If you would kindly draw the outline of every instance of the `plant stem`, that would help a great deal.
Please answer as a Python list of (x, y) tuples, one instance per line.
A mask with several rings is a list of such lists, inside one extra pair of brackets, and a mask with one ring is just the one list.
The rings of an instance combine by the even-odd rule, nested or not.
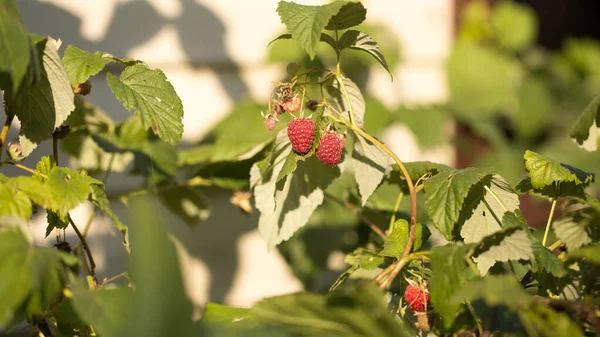
[(15, 116), (16, 115), (11, 113), (5, 109), (6, 115), (5, 123), (4, 124), (0, 133), (0, 157), (1, 159), (4, 144), (6, 141), (7, 136), (10, 129), (10, 127)]
[(105, 278), (100, 286), (100, 287), (104, 287), (105, 285), (118, 279), (124, 277), (129, 279), (128, 272), (123, 272), (119, 274), (107, 279)]
[(395, 223), (396, 219), (396, 213), (398, 212), (401, 201), (403, 199), (404, 193), (402, 192), (401, 191), (398, 195), (398, 196), (394, 205), (393, 213), (392, 214), (389, 225), (388, 233), (391, 233), (393, 228), (393, 224)]
[(69, 222), (70, 223), (81, 242), (85, 251), (86, 251), (90, 264), (90, 272), (91, 276), (95, 279), (95, 269), (96, 265), (93, 258), (91, 251), (87, 242), (85, 238), (79, 230), (77, 226), (75, 224), (70, 216), (71, 215), (67, 215)]
[(0, 162), (0, 165), (5, 164), (13, 165), (14, 166), (31, 173), (42, 177), (46, 179), (48, 178), (48, 176), (34, 169), (33, 169), (21, 164), (9, 161), (2, 161), (4, 162)]
[(562, 240), (558, 239), (560, 240), (558, 240), (548, 248), (550, 249), (548, 250), (553, 251), (557, 249), (557, 248), (563, 244)]
[(55, 160), (57, 166), (59, 166), (58, 151), (58, 139), (54, 136), (52, 137), (53, 145), (53, 156)]
[(509, 211), (507, 207), (499, 198), (488, 186), (484, 186), (485, 190), (494, 198), (496, 202), (500, 205), (504, 212), (508, 212)]
[[(155, 186), (152, 190), (152, 192), (158, 192), (171, 190), (183, 187), (184, 186), (212, 186), (212, 181), (208, 180), (201, 177), (195, 177), (181, 183), (167, 185)], [(109, 196), (108, 198), (109, 200), (120, 199), (125, 198), (126, 199), (137, 196), (149, 194), (150, 192), (150, 188), (144, 188), (142, 189), (136, 190), (118, 195)]]
[(323, 192), (326, 197), (342, 206), (356, 216), (362, 221), (369, 226), (370, 229), (383, 239), (385, 239), (386, 235), (379, 227), (366, 217), (359, 211), (358, 211), (354, 205), (347, 203), (333, 195), (327, 192)]
[(413, 260), (422, 259), (427, 260), (429, 259), (428, 255), (431, 253), (428, 251), (424, 251), (422, 252), (416, 252), (410, 255), (404, 256), (389, 267), (388, 268), (393, 266), (392, 270), (387, 278), (382, 282), (378, 288), (380, 290), (386, 289), (391, 283), (402, 269), (405, 264)]
[(557, 198), (554, 198), (552, 202), (552, 204), (551, 208), (547, 222), (545, 231), (542, 243), (543, 246), (546, 246), (546, 244), (548, 236), (552, 221), (555, 209), (557, 202)]

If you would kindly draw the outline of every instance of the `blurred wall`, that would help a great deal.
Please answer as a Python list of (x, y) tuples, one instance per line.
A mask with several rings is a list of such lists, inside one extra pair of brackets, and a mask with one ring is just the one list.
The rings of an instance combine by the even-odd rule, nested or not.
[[(183, 146), (198, 141), (214, 125), (223, 118), (238, 99), (251, 96), (260, 101), (266, 101), (273, 80), (282, 77), (285, 69), (265, 63), (268, 42), (284, 29), (276, 13), (277, 0), (244, 1), (238, 0), (173, 0), (123, 1), (117, 0), (85, 1), (59, 0), (45, 1), (17, 0), (22, 18), (30, 31), (64, 40), (61, 52), (68, 43), (84, 49), (106, 51), (120, 57), (139, 58), (164, 71), (183, 101), (185, 112)], [(269, 252), (256, 230), (257, 217), (231, 211), (228, 192), (212, 191), (213, 216), (192, 230), (167, 213), (165, 222), (181, 245), (188, 290), (195, 303), (200, 305), (208, 300), (238, 305), (249, 305), (262, 297), (299, 290), (300, 286), (276, 251)], [(446, 94), (443, 65), (452, 41), (453, 0), (365, 0), (369, 21), (388, 25), (401, 43), (402, 62), (391, 83), (383, 68), (375, 70), (369, 82), (369, 91), (389, 104), (444, 101)], [(126, 268), (126, 256), (117, 234), (105, 217), (95, 217), (90, 234), (90, 245), (97, 261), (100, 279), (117, 274)], [(449, 146), (425, 153), (416, 148), (415, 137), (399, 124), (384, 135), (384, 140), (404, 160), (429, 159), (452, 164), (453, 154)], [(102, 108), (118, 121), (130, 116), (114, 98), (102, 76), (92, 78), (93, 92), (87, 99)], [(55, 241), (52, 234), (44, 241), (45, 216), (39, 216), (31, 228), (38, 244), (52, 245)], [(135, 187), (140, 181), (115, 173), (108, 182), (108, 189)], [(84, 204), (72, 213), (76, 223), (85, 224), (92, 205)], [(342, 268), (343, 255), (331, 258), (333, 268)], [(34, 152), (34, 157), (50, 152), (48, 143)], [(115, 204), (118, 214), (128, 220), (124, 207)], [(76, 237), (68, 233), (67, 240), (76, 244)], [(305, 0), (302, 4), (319, 4), (323, 2)], [(248, 118), (259, 118), (259, 111)], [(8, 138), (16, 135), (16, 128)], [(28, 164), (36, 163), (33, 157)]]

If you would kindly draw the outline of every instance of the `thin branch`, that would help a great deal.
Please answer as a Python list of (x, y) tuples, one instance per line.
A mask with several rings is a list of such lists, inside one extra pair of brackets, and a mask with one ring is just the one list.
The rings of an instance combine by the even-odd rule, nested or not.
[(123, 272), (119, 274), (109, 278), (105, 278), (100, 286), (100, 288), (105, 286), (105, 285), (114, 281), (120, 278), (124, 277), (128, 279), (129, 279), (129, 276), (127, 272)]
[(2, 161), (4, 162), (0, 162), (0, 165), (5, 164), (13, 165), (14, 166), (31, 173), (42, 177), (46, 179), (49, 177), (45, 174), (21, 164), (10, 161)]
[(93, 258), (91, 251), (87, 242), (85, 238), (79, 230), (77, 226), (75, 224), (70, 216), (71, 215), (67, 215), (68, 219), (75, 232), (79, 238), (83, 246), (83, 247), (87, 254), (90, 264), (90, 271), (91, 275), (95, 280), (95, 269), (96, 265)]
[(544, 235), (542, 243), (543, 246), (546, 246), (546, 244), (548, 236), (552, 221), (555, 209), (557, 202), (557, 198), (554, 198), (552, 202), (552, 204), (550, 212), (548, 218)]
[(385, 239), (386, 235), (379, 227), (366, 217), (359, 211), (358, 211), (354, 205), (347, 203), (333, 195), (327, 192), (323, 192), (326, 197), (342, 206), (356, 216), (362, 221), (366, 224), (378, 235), (383, 239)]

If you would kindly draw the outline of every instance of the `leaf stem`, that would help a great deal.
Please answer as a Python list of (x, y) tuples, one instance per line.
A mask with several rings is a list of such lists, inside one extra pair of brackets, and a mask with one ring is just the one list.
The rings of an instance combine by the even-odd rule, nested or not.
[(5, 164), (13, 165), (14, 166), (31, 173), (42, 177), (46, 179), (49, 177), (45, 174), (21, 164), (9, 161), (2, 161), (4, 162), (0, 162), (0, 165)]
[(95, 275), (95, 269), (96, 265), (92, 255), (91, 251), (87, 242), (85, 238), (79, 230), (77, 226), (75, 224), (70, 215), (67, 215), (69, 223), (70, 223), (74, 230), (76, 234), (80, 240), (87, 255), (90, 263), (90, 273), (94, 280), (94, 282), (96, 278)]
[(491, 194), (491, 195), (498, 204), (500, 205), (504, 212), (509, 212), (508, 208), (507, 207), (500, 199), (495, 192), (494, 192), (486, 185), (484, 185), (485, 190), (489, 193)]
[(105, 285), (118, 279), (124, 277), (128, 279), (129, 279), (129, 277), (128, 272), (123, 272), (119, 274), (109, 278), (105, 278), (100, 286), (100, 287), (104, 287)]
[(551, 209), (549, 214), (543, 239), (542, 244), (544, 246), (546, 246), (546, 244), (548, 236), (556, 206), (557, 202), (557, 198), (553, 198)]
[(342, 206), (356, 216), (362, 221), (369, 226), (370, 229), (383, 239), (385, 240), (386, 235), (379, 227), (366, 217), (359, 211), (357, 210), (355, 206), (340, 199), (326, 191), (323, 193), (326, 197)]
[(394, 207), (393, 212), (390, 221), (389, 226), (388, 233), (391, 233), (392, 232), (393, 224), (395, 223), (396, 219), (396, 213), (398, 212), (400, 204), (403, 198), (404, 194), (402, 191), (398, 194)]
[(15, 116), (16, 115), (11, 113), (5, 109), (6, 113), (6, 119), (4, 124), (0, 133), (0, 159), (3, 151), (3, 147), (7, 137), (10, 127)]

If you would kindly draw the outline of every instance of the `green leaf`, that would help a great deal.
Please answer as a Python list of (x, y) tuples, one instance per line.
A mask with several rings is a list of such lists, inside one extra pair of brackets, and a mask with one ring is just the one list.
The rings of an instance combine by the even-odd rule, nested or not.
[[(399, 259), (403, 252), (408, 241), (410, 229), (409, 223), (404, 219), (398, 219), (393, 225), (391, 233), (389, 233), (385, 240), (383, 249), (378, 255), (393, 257)], [(418, 251), (424, 242), (426, 242), (430, 235), (428, 228), (417, 222), (417, 224), (412, 251)]]
[(363, 336), (368, 337), (407, 336), (405, 330), (386, 309), (382, 296), (373, 286), (357, 288), (341, 289), (323, 295), (308, 293), (301, 293), (270, 298), (263, 300), (254, 306), (251, 311), (260, 321), (278, 326), (292, 332), (297, 336)]
[(515, 276), (511, 274), (505, 275), (491, 275), (484, 278), (475, 279), (464, 286), (456, 295), (452, 297), (451, 302), (458, 303), (466, 300), (471, 301), (478, 299), (482, 299), (490, 306), (506, 305), (510, 309), (516, 310), (527, 307), (533, 302), (533, 296), (529, 294), (524, 290)]
[(375, 270), (384, 262), (384, 258), (375, 252), (368, 250), (364, 248), (358, 248), (352, 252), (346, 255), (344, 262), (354, 267), (360, 268), (366, 270)]
[(33, 177), (19, 176), (11, 180), (17, 190), (26, 194), (29, 199), (43, 208), (50, 208), (54, 207), (54, 202), (51, 196), (51, 192), (49, 188), (39, 180)]
[(277, 182), (277, 178), (284, 165), (285, 159), (291, 151), (291, 146), (285, 130), (281, 130), (277, 136), (271, 157), (265, 162), (268, 166), (266, 172), (262, 173), (259, 164), (254, 164), (251, 170), (251, 181), (253, 186), (256, 207), (261, 213), (259, 220), (259, 231), (268, 244), (270, 248), (288, 239), (299, 229), (305, 225), (313, 212), (323, 201), (323, 191), (339, 174), (339, 167), (325, 167), (313, 156), (304, 161), (300, 161), (295, 172), (289, 175), (283, 180)]
[(14, 216), (19, 217), (28, 222), (32, 215), (32, 204), (27, 194), (19, 190), (12, 184), (10, 180), (3, 182), (2, 179), (8, 179), (0, 173), (0, 216)]
[(513, 117), (518, 134), (525, 139), (533, 139), (546, 128), (548, 124), (552, 121), (548, 116), (552, 112), (556, 105), (554, 99), (553, 94), (543, 78), (527, 75), (522, 81), (520, 89), (518, 93), (519, 101), (519, 106)]
[(519, 72), (518, 64), (491, 48), (463, 42), (456, 45), (451, 54), (447, 66), (447, 76), (450, 93), (450, 105), (454, 108), (456, 113), (462, 116), (475, 119), (494, 115), (500, 110), (513, 108), (517, 103), (518, 76)]
[(391, 157), (377, 146), (363, 138), (359, 135), (355, 133), (354, 148), (352, 154), (351, 164), (361, 197), (361, 202), (363, 206), (379, 185), (392, 162)]
[(339, 46), (340, 50), (347, 48), (351, 49), (364, 51), (374, 57), (388, 72), (393, 80), (393, 76), (390, 70), (386, 60), (377, 43), (371, 36), (363, 32), (355, 30), (348, 30), (340, 37), (339, 42)]
[(162, 190), (158, 195), (163, 204), (174, 214), (184, 221), (188, 225), (192, 227), (198, 224), (199, 221), (204, 221), (210, 216), (211, 210), (207, 196), (203, 192), (199, 186), (184, 186), (168, 186), (174, 188), (169, 188)]
[(558, 312), (545, 305), (534, 305), (531, 309), (521, 311), (520, 316), (523, 321), (526, 321), (528, 326), (532, 327), (539, 336), (554, 337), (582, 337), (586, 336), (579, 325), (571, 319), (567, 313), (563, 312)]
[(463, 245), (454, 244), (456, 245), (439, 246), (432, 249), (431, 260), (432, 275), (429, 284), (429, 288), (432, 304), (442, 319), (444, 326), (447, 330), (452, 326), (456, 318), (460, 306), (460, 302), (452, 302), (448, 299), (453, 297), (464, 285), (467, 281), (468, 274), (467, 273), (468, 269), (465, 258), (467, 251), (467, 247)]
[(121, 287), (113, 288), (104, 288), (93, 290), (84, 289), (82, 285), (74, 288), (71, 300), (77, 313), (81, 316), (82, 320), (93, 326), (94, 330), (102, 336), (118, 336), (128, 324), (126, 320), (126, 310), (131, 303), (133, 292), (130, 288)]
[(597, 151), (600, 135), (600, 95), (598, 95), (588, 104), (578, 119), (576, 124), (569, 134), (572, 139), (581, 147), (588, 151)]
[(482, 239), (480, 243), (476, 246), (473, 256), (479, 270), (482, 276), (487, 274), (488, 270), (497, 262), (518, 261), (530, 260), (534, 258), (532, 243), (524, 229), (519, 227), (508, 227), (491, 234)]
[(68, 218), (66, 215), (62, 216), (59, 214), (51, 210), (47, 210), (47, 219), (48, 225), (46, 229), (45, 237), (48, 237), (52, 232), (55, 228), (64, 229), (68, 227), (69, 223)]
[(345, 2), (338, 12), (329, 21), (325, 28), (325, 29), (330, 30), (342, 30), (350, 28), (356, 26), (360, 24), (366, 19), (366, 15), (367, 11), (361, 2)]
[[(420, 178), (428, 174), (432, 176), (444, 171), (452, 170), (452, 168), (444, 164), (435, 163), (428, 161), (419, 161), (415, 162), (409, 162), (403, 163), (411, 179), (414, 184)], [(407, 185), (406, 180), (400, 169), (397, 164), (392, 165), (392, 170), (388, 176), (387, 181), (391, 183), (399, 185), (405, 193), (408, 193), (408, 189)]]
[(135, 65), (125, 68), (119, 78), (107, 72), (107, 79), (109, 86), (116, 97), (126, 109), (135, 111), (135, 115), (140, 118), (145, 129), (152, 128), (153, 132), (162, 140), (172, 145), (177, 145), (183, 134), (183, 106), (173, 87), (161, 70), (149, 68), (143, 65)]
[[(366, 110), (364, 99), (360, 90), (357, 85), (348, 78), (341, 75), (341, 85), (339, 81), (333, 79), (324, 86), (327, 91), (328, 96), (329, 94), (328, 100), (333, 106), (349, 120), (350, 120), (350, 111), (352, 111), (352, 117), (355, 123), (358, 127), (363, 128), (365, 110)], [(349, 100), (349, 104), (343, 92), (344, 88), (348, 94)]]
[(20, 136), (20, 143), (23, 148), (23, 155), (27, 156), (44, 140), (52, 136), (55, 129), (61, 125), (75, 108), (73, 91), (70, 85), (68, 77), (58, 54), (58, 47), (56, 41), (51, 38), (47, 38), (37, 42), (36, 47), (41, 56), (42, 64), (41, 76), (36, 83), (20, 90), (15, 100), (9, 102), (10, 109), (15, 112), (21, 123)]
[(201, 324), (206, 325), (209, 329), (212, 328), (223, 333), (226, 331), (230, 333), (236, 332), (239, 333), (246, 333), (250, 330), (259, 326), (258, 320), (254, 317), (249, 309), (245, 308), (231, 307), (210, 302), (206, 304), (206, 309), (202, 317)]
[(65, 50), (62, 61), (67, 72), (71, 84), (74, 88), (79, 84), (84, 82), (104, 69), (107, 64), (113, 62), (113, 60), (102, 56), (100, 52), (92, 53), (88, 51), (80, 49), (74, 46), (70, 45)]
[(467, 168), (462, 170), (445, 171), (438, 174), (427, 180), (424, 185), (426, 209), (435, 226), (442, 232), (446, 239), (452, 240), (455, 235), (455, 226), (460, 216), (466, 198), (472, 186), (478, 183), (486, 177), (492, 174), (491, 168)]
[(110, 203), (108, 199), (102, 186), (95, 184), (91, 184), (91, 190), (90, 199), (94, 204), (97, 207), (102, 211), (106, 213), (111, 219), (114, 225), (121, 233), (123, 237), (123, 243), (127, 251), (130, 252), (130, 247), (128, 229), (126, 225), (120, 221), (120, 220), (112, 210)]
[(517, 190), (524, 192), (532, 189), (536, 192), (546, 195), (552, 198), (556, 198), (560, 196), (572, 195), (579, 196), (585, 194), (584, 189), (596, 179), (593, 173), (586, 172), (566, 164), (561, 163), (541, 155), (532, 151), (527, 150), (524, 155), (525, 163), (529, 178), (524, 180), (517, 185)]
[[(476, 243), (480, 241), (485, 237), (501, 230), (503, 216), (507, 212), (513, 212), (519, 208), (519, 200), (517, 195), (507, 182), (500, 175), (495, 175), (493, 178), (483, 184), (478, 185), (472, 188), (482, 188), (479, 194), (483, 198), (475, 198), (474, 203), (478, 203), (469, 218), (464, 223), (460, 233), (465, 243)], [(487, 186), (489, 190), (485, 189)]]
[[(335, 50), (337, 50), (337, 43), (334, 38), (327, 34), (323, 33), (322, 32), (319, 40), (320, 42), (324, 42), (328, 44)], [(282, 34), (277, 37), (268, 43), (267, 47), (269, 46), (274, 42), (280, 40), (285, 40), (292, 39), (292, 35), (290, 34)], [(299, 72), (296, 71), (290, 74), (289, 67), (287, 72), (289, 77), (292, 78)], [(292, 63), (290, 64), (294, 64), (296, 63)]]
[[(16, 94), (22, 82), (25, 78), (30, 64), (30, 41), (27, 31), (21, 22), (17, 6), (13, 0), (2, 0), (0, 3), (0, 44), (2, 47), (0, 50), (0, 89), (4, 89), (4, 95), (12, 95)], [(5, 77), (11, 78), (6, 80), (6, 84), (3, 82)]]
[[(432, 149), (448, 141), (449, 139), (446, 131), (450, 115), (447, 107), (434, 105), (423, 105), (413, 106), (401, 105), (397, 110), (393, 112), (393, 120), (406, 125), (415, 136), (420, 147), (424, 149)], [(423, 120), (427, 120), (427, 123), (423, 123)]]
[(178, 149), (178, 155), (177, 166), (188, 166), (203, 163), (208, 161), (212, 155), (213, 151), (213, 147), (210, 145), (201, 145), (186, 149)]
[(50, 171), (46, 185), (51, 191), (51, 196), (55, 203), (55, 210), (59, 213), (64, 215), (65, 214), (87, 200), (91, 190), (91, 185), (94, 184), (102, 185), (102, 183), (91, 177), (83, 175), (71, 169), (62, 167), (55, 167)]
[(588, 246), (583, 247), (574, 251), (571, 251), (568, 255), (570, 259), (584, 259), (588, 262), (600, 265), (600, 244), (596, 243), (596, 244)]
[(322, 32), (325, 27), (333, 16), (338, 13), (344, 5), (344, 2), (338, 1), (320, 6), (308, 6), (297, 4), (292, 2), (280, 1), (278, 4), (277, 11), (283, 24), (285, 24), (292, 36), (303, 48), (309, 55), (311, 59), (314, 59), (316, 52), (316, 45), (319, 41)]
[(591, 214), (584, 209), (578, 212), (574, 212), (563, 217), (553, 222), (552, 225), (557, 238), (563, 241), (569, 251), (571, 251), (593, 242), (589, 232), (591, 225), (599, 220), (597, 213)]
[[(47, 175), (57, 166), (54, 157), (49, 156), (45, 156), (39, 159), (41, 160), (36, 164), (36, 170), (41, 173)], [(39, 176), (35, 174), (34, 178), (39, 179), (44, 179)]]
[(4, 329), (10, 326), (14, 319), (22, 320), (25, 314), (41, 314), (60, 297), (66, 284), (69, 269), (77, 265), (77, 258), (50, 248), (35, 248), (18, 229), (10, 229), (0, 231), (0, 257), (0, 275), (3, 275), (0, 284), (0, 328)]
[(502, 1), (495, 6), (491, 16), (491, 22), (495, 37), (499, 44), (504, 48), (518, 52), (528, 47), (535, 42), (538, 31), (536, 16), (535, 12), (528, 5), (516, 3), (511, 1)]

